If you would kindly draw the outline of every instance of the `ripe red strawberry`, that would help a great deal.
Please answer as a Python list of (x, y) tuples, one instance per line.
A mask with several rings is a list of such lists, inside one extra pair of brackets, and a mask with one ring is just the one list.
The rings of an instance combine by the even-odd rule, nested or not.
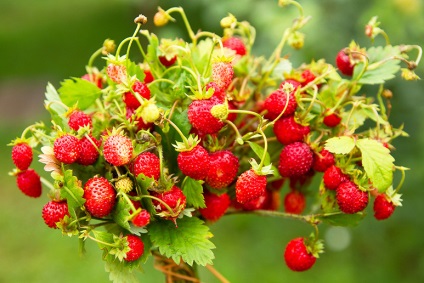
[(144, 209), (143, 209), (135, 216), (131, 220), (135, 227), (143, 227), (147, 226), (150, 222), (150, 215), (148, 211)]
[(312, 167), (315, 171), (320, 172), (324, 172), (331, 166), (335, 164), (335, 159), (333, 154), (327, 150), (326, 149), (322, 149), (319, 153), (314, 153), (314, 158)]
[(178, 153), (177, 160), (178, 166), (182, 173), (187, 176), (193, 179), (197, 180), (201, 180), (205, 179), (209, 169), (210, 165), (210, 161), (209, 154), (205, 148), (200, 145), (196, 145), (194, 148), (188, 151), (182, 151)]
[(336, 57), (336, 64), (341, 73), (347, 76), (352, 76), (353, 74), (354, 66), (351, 62), (349, 56), (345, 51), (343, 48), (341, 51), (339, 51)]
[(69, 127), (73, 130), (78, 131), (81, 127), (88, 126), (91, 128), (92, 128), (92, 120), (90, 116), (84, 112), (79, 110), (74, 110), (70, 115), (68, 119), (68, 123)]
[(147, 177), (149, 178), (153, 178), (156, 180), (158, 180), (160, 176), (160, 161), (158, 157), (154, 154), (150, 152), (143, 152), (138, 155), (132, 162), (130, 166), (130, 170), (133, 175), (137, 177), (139, 174), (143, 174)]
[(349, 178), (346, 174), (342, 173), (341, 169), (335, 165), (332, 165), (324, 171), (323, 180), (325, 187), (330, 190), (336, 190), (337, 188), (341, 183), (349, 180)]
[(262, 175), (258, 175), (253, 169), (249, 169), (241, 174), (237, 179), (235, 188), (236, 190), (236, 198), (237, 202), (243, 204), (249, 201), (257, 198), (265, 194), (267, 182), (266, 176)]
[(114, 189), (107, 179), (103, 177), (99, 177), (95, 176), (97, 177), (90, 178), (86, 183), (84, 187), (84, 192), (83, 197), (86, 201), (84, 204), (85, 207), (90, 214), (95, 217), (104, 217), (108, 215), (113, 210), (116, 200), (116, 193)]
[(373, 206), (374, 216), (377, 220), (383, 220), (389, 218), (393, 213), (396, 207), (393, 202), (390, 201), (388, 197), (384, 194), (380, 194), (375, 198)]
[(254, 199), (252, 199), (246, 202), (241, 205), (241, 208), (246, 211), (252, 211), (262, 209), (264, 209), (266, 205), (268, 205), (270, 201), (271, 196), (271, 192), (268, 190), (266, 190), (264, 194)]
[(16, 178), (18, 188), (27, 196), (36, 198), (41, 196), (42, 188), (40, 176), (32, 169), (27, 169), (27, 170), (19, 172), (17, 175), (17, 180)]
[(104, 157), (106, 161), (115, 166), (121, 166), (129, 163), (132, 157), (133, 151), (133, 147), (131, 139), (121, 134), (111, 134), (104, 143), (103, 150)]
[(142, 240), (138, 236), (130, 234), (126, 236), (128, 242), (128, 246), (130, 249), (126, 254), (124, 258), (125, 261), (130, 262), (135, 261), (141, 257), (143, 255), (144, 251), (144, 244)]
[(21, 142), (17, 144), (15, 144), (12, 148), (12, 155), (11, 153), (13, 163), (14, 163), (19, 170), (27, 170), (31, 164), (33, 159), (33, 153), (32, 149), (27, 142)]
[(291, 190), (284, 198), (284, 208), (286, 213), (299, 214), (301, 214), (304, 210), (306, 206), (306, 199), (304, 194), (300, 192), (295, 190)]
[(299, 142), (304, 140), (307, 134), (308, 135), (310, 131), (310, 127), (299, 124), (295, 121), (294, 116), (289, 116), (287, 117), (283, 117), (277, 120), (274, 125), (273, 130), (276, 137), (279, 142), (285, 145), (295, 142)]
[(150, 70), (146, 69), (144, 71), (145, 77), (143, 82), (146, 84), (150, 83), (155, 80), (154, 79), (154, 78)]
[(78, 138), (70, 134), (66, 134), (57, 138), (54, 142), (53, 148), (55, 157), (61, 162), (67, 164), (71, 164), (75, 162), (79, 158), (81, 151), (81, 144)]
[(347, 181), (342, 183), (337, 187), (336, 192), (336, 199), (338, 204), (341, 211), (347, 214), (353, 214), (361, 211), (365, 209), (368, 204), (369, 196), (367, 192), (360, 190), (356, 184), (351, 181)]
[(102, 77), (98, 74), (84, 74), (81, 78), (88, 81), (93, 83), (94, 84), (99, 88), (102, 89), (103, 84)]
[(97, 139), (90, 134), (87, 139), (86, 135), (80, 140), (81, 146), (81, 150), (78, 160), (77, 158), (77, 163), (81, 164), (82, 165), (90, 165), (94, 164), (97, 160), (99, 156), (99, 151), (98, 151), (101, 145), (101, 141)]
[(210, 166), (205, 180), (208, 185), (213, 188), (218, 189), (224, 188), (231, 184), (234, 180), (236, 178), (239, 166), (239, 160), (231, 151), (227, 150), (221, 150), (210, 154)]
[(307, 173), (311, 169), (313, 160), (313, 154), (310, 148), (306, 143), (300, 142), (294, 142), (284, 147), (280, 154), (279, 161), (278, 169), (281, 175), (282, 176), (291, 178), (295, 177), (299, 177)]
[(62, 221), (62, 220), (67, 214), (69, 217), (68, 206), (68, 205), (66, 201), (50, 201), (46, 204), (45, 204), (42, 210), (42, 216), (44, 220), (44, 221), (48, 227), (56, 229), (58, 228), (56, 224), (58, 222)]
[(176, 55), (172, 57), (173, 58), (167, 59), (166, 56), (160, 56), (158, 57), (160, 62), (163, 66), (168, 67), (172, 66), (176, 61), (177, 60), (177, 56)]
[(282, 89), (283, 89), (285, 85), (289, 83), (293, 86), (294, 90), (295, 90), (303, 85), (298, 81), (293, 79), (288, 79), (284, 80), (280, 85), (279, 88)]
[(118, 84), (122, 83), (122, 81), (126, 79), (127, 75), (127, 71), (125, 66), (123, 65), (118, 65), (111, 63), (107, 66), (107, 74), (110, 79), (114, 82)]
[(316, 261), (316, 257), (309, 251), (305, 244), (304, 239), (299, 237), (294, 239), (289, 242), (285, 249), (284, 256), (285, 261), (287, 265), (291, 270), (296, 271), (305, 271), (309, 269), (314, 265)]
[(335, 127), (339, 125), (341, 121), (341, 117), (336, 113), (330, 113), (332, 114), (328, 114), (324, 117), (323, 122), (326, 126), (331, 128)]
[(315, 80), (316, 76), (314, 74), (311, 70), (304, 70), (301, 74), (301, 76), (303, 80), (301, 84), (302, 86), (306, 86), (306, 85), (314, 80)]
[[(176, 217), (185, 209), (186, 205), (186, 197), (180, 188), (174, 185), (171, 189), (162, 193), (154, 192), (153, 191), (151, 195), (161, 200), (161, 201), (154, 199), (152, 201), (155, 207), (156, 211), (167, 219), (175, 220)], [(165, 205), (161, 202), (166, 203), (170, 207), (172, 211), (169, 211)]]
[(217, 195), (209, 192), (205, 192), (204, 195), (205, 203), (206, 207), (204, 208), (200, 208), (199, 211), (203, 218), (210, 221), (214, 222), (220, 219), (225, 213), (230, 205), (231, 201), (228, 195), (229, 194), (224, 193), (220, 195)]
[[(149, 99), (151, 98), (151, 93), (149, 89), (146, 84), (137, 80), (132, 86), (132, 90), (137, 93), (142, 97), (148, 100)], [(137, 109), (141, 104), (140, 102), (132, 92), (128, 91), (129, 92), (125, 92), (123, 96), (123, 100), (127, 107), (131, 109)]]
[(211, 88), (215, 89), (214, 90), (214, 92), (212, 96), (218, 99), (222, 102), (224, 102), (226, 95), (225, 91), (224, 91), (214, 82), (210, 82), (206, 84), (205, 89), (207, 91)]
[(227, 90), (232, 81), (234, 74), (234, 70), (232, 65), (231, 62), (223, 61), (217, 61), (212, 64), (212, 81), (216, 83), (220, 89), (224, 91)]
[(222, 103), (217, 99), (212, 98), (210, 99), (196, 100), (192, 101), (188, 108), (188, 117), (189, 121), (196, 130), (205, 134), (214, 134), (218, 132), (224, 125), (224, 123), (212, 115), (211, 112), (212, 107)]
[(246, 54), (246, 47), (244, 43), (240, 38), (236, 37), (228, 37), (223, 40), (222, 43), (224, 47), (234, 50), (236, 53), (237, 54), (242, 56)]
[(136, 130), (137, 132), (141, 130), (148, 130), (153, 128), (154, 124), (152, 123), (145, 123), (142, 117), (136, 117), (136, 114), (135, 116), (134, 111), (137, 109), (131, 109), (133, 108), (126, 107), (126, 116), (127, 120), (134, 123), (136, 126)]
[[(266, 119), (273, 120), (279, 116), (282, 111), (283, 111), (282, 117), (290, 116), (293, 115), (297, 107), (297, 102), (294, 93), (294, 91), (287, 95), (286, 92), (281, 89), (278, 89), (270, 94), (265, 100), (264, 103), (263, 108), (268, 111), (265, 115)], [(284, 110), (288, 99), (287, 107), (284, 112)]]

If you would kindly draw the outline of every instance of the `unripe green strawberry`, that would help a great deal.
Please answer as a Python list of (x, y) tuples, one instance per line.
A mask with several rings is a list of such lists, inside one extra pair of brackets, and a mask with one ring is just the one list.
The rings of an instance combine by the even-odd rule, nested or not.
[[(161, 200), (153, 199), (152, 201), (158, 214), (164, 217), (165, 219), (169, 219), (175, 221), (176, 217), (185, 209), (186, 205), (186, 197), (180, 188), (174, 185), (170, 190), (160, 193), (153, 191), (151, 195)], [(171, 210), (171, 212), (164, 204), (165, 202)]]
[(325, 187), (330, 190), (336, 190), (337, 188), (341, 183), (349, 180), (349, 177), (341, 171), (341, 169), (335, 165), (332, 165), (324, 171), (323, 180)]
[(19, 170), (27, 170), (31, 164), (33, 159), (33, 153), (32, 149), (27, 142), (21, 142), (19, 143), (14, 145), (12, 149), (12, 160), (13, 162)]
[[(265, 118), (272, 120), (276, 119), (283, 111), (282, 117), (290, 116), (294, 114), (294, 113), (297, 108), (297, 103), (296, 99), (294, 95), (294, 91), (287, 95), (287, 93), (281, 89), (278, 89), (270, 94), (265, 100), (263, 106), (267, 113), (265, 114)], [(287, 109), (285, 107), (287, 103)]]
[(66, 201), (50, 201), (43, 207), (42, 212), (42, 216), (44, 220), (44, 221), (48, 227), (56, 229), (58, 228), (56, 224), (57, 223), (61, 221), (65, 216), (69, 216), (68, 205)]
[(224, 193), (220, 195), (218, 195), (211, 193), (207, 191), (204, 194), (205, 203), (206, 207), (204, 208), (200, 208), (199, 211), (203, 218), (210, 221), (214, 222), (220, 219), (225, 213), (230, 205), (231, 202), (229, 197), (228, 194)]
[(116, 200), (116, 193), (114, 189), (107, 179), (103, 177), (94, 177), (89, 179), (86, 183), (84, 187), (84, 191), (83, 198), (87, 201), (83, 204), (87, 210), (92, 216), (101, 218), (106, 216), (110, 214), (114, 207)]
[(279, 142), (285, 145), (287, 145), (291, 143), (303, 141), (306, 136), (310, 131), (310, 127), (299, 124), (295, 121), (294, 116), (289, 116), (287, 117), (283, 117), (277, 120), (274, 125), (273, 130), (276, 137)]
[(126, 108), (126, 119), (135, 124), (136, 124), (136, 132), (140, 131), (141, 130), (148, 130), (153, 128), (154, 124), (152, 123), (146, 123), (143, 119), (142, 117), (137, 117), (134, 113), (135, 109), (134, 109), (127, 107)]
[(319, 153), (314, 153), (314, 158), (312, 167), (315, 171), (320, 172), (324, 172), (331, 166), (335, 164), (335, 159), (333, 154), (327, 150), (326, 149), (322, 149)]
[(84, 112), (79, 110), (74, 110), (69, 116), (68, 120), (68, 124), (71, 129), (77, 131), (82, 127), (87, 126), (89, 126), (91, 129), (92, 127), (92, 120), (90, 116)]
[(203, 180), (207, 175), (208, 171), (210, 167), (210, 161), (209, 154), (205, 148), (200, 145), (196, 145), (195, 147), (188, 151), (182, 151), (178, 153), (177, 159), (178, 167), (184, 175), (196, 180)]
[(147, 177), (152, 178), (156, 180), (158, 180), (160, 176), (160, 161), (158, 157), (154, 154), (150, 152), (143, 152), (138, 155), (132, 162), (130, 166), (130, 170), (133, 175), (137, 177), (139, 174), (143, 174)]
[(125, 176), (125, 177), (120, 178), (114, 183), (115, 187), (118, 192), (128, 193), (131, 192), (134, 186), (133, 182), (129, 177)]
[(284, 208), (286, 213), (299, 214), (301, 214), (304, 210), (306, 206), (306, 199), (304, 194), (300, 192), (295, 190), (291, 190), (284, 198)]
[(54, 142), (53, 148), (56, 159), (63, 163), (67, 164), (71, 164), (77, 161), (80, 155), (81, 151), (81, 144), (78, 138), (70, 134), (66, 134), (57, 138)]
[(231, 62), (229, 62), (225, 60), (220, 61), (218, 60), (212, 64), (212, 81), (216, 83), (221, 90), (227, 90), (232, 81), (234, 74), (234, 70)]
[(130, 262), (135, 261), (141, 257), (143, 255), (144, 251), (144, 244), (142, 240), (138, 236), (134, 235), (127, 235), (126, 237), (128, 242), (128, 246), (130, 249), (126, 254), (124, 258), (125, 261)]
[(378, 194), (374, 201), (373, 207), (374, 215), (375, 219), (379, 220), (383, 220), (388, 218), (392, 215), (395, 210), (396, 207), (392, 201), (388, 198), (386, 194)]
[(249, 201), (257, 198), (265, 194), (267, 182), (266, 176), (262, 175), (258, 175), (253, 169), (249, 169), (241, 174), (238, 178), (236, 184), (236, 196), (237, 202), (243, 204)]
[(368, 204), (369, 196), (368, 192), (363, 191), (359, 189), (357, 185), (351, 181), (347, 181), (342, 183), (337, 187), (336, 192), (336, 199), (338, 204), (341, 211), (347, 214), (353, 214), (364, 210)]
[(42, 190), (41, 180), (39, 175), (32, 169), (27, 169), (27, 170), (19, 172), (17, 175), (17, 179), (16, 180), (18, 188), (27, 196), (36, 198), (41, 196)]
[(206, 178), (206, 184), (213, 188), (217, 189), (221, 189), (226, 187), (232, 183), (236, 177), (238, 172), (239, 164), (239, 160), (231, 151), (227, 150), (221, 150), (210, 154), (210, 166)]
[(101, 145), (101, 141), (97, 139), (90, 134), (88, 137), (84, 136), (80, 141), (81, 146), (81, 150), (78, 160), (77, 158), (77, 163), (81, 164), (82, 165), (90, 165), (94, 164), (97, 160), (99, 156), (99, 151), (98, 151)]
[(104, 143), (103, 150), (103, 154), (106, 161), (115, 166), (121, 166), (129, 163), (132, 157), (133, 151), (133, 147), (131, 139), (126, 136), (119, 134), (111, 134)]
[(220, 100), (213, 97), (209, 99), (197, 100), (192, 101), (188, 108), (188, 118), (190, 123), (196, 130), (205, 134), (214, 134), (219, 132), (224, 125), (224, 123), (212, 115), (211, 112), (212, 107), (216, 105), (221, 104)]
[(143, 227), (147, 226), (150, 222), (150, 215), (148, 211), (144, 209), (142, 209), (137, 215), (132, 218), (131, 222), (137, 227)]
[(234, 50), (238, 56), (239, 55), (242, 56), (246, 54), (246, 47), (243, 41), (238, 37), (228, 37), (223, 40), (222, 43), (224, 47)]
[(291, 270), (296, 271), (305, 271), (309, 269), (314, 265), (316, 261), (316, 257), (309, 251), (305, 244), (304, 239), (299, 237), (294, 239), (289, 242), (285, 249), (284, 256), (285, 261), (287, 265)]
[[(149, 89), (146, 84), (137, 80), (132, 86), (132, 90), (137, 93), (143, 98), (147, 99), (147, 100), (151, 98), (151, 93)], [(135, 109), (137, 109), (141, 104), (140, 102), (132, 92), (129, 91), (124, 93), (124, 97), (123, 98), (124, 102), (128, 108)]]
[(295, 177), (299, 177), (307, 173), (311, 169), (313, 160), (313, 154), (310, 148), (306, 143), (300, 142), (294, 142), (284, 147), (280, 154), (278, 169), (281, 175), (282, 176), (291, 178)]

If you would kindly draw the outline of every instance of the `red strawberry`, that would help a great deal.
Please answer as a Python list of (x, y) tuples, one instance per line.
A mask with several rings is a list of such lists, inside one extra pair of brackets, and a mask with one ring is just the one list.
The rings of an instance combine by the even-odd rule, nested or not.
[(31, 164), (33, 159), (33, 152), (31, 147), (25, 142), (21, 142), (19, 143), (14, 145), (12, 149), (12, 160), (13, 162), (19, 170), (27, 170)]
[(205, 179), (209, 169), (210, 165), (210, 161), (209, 154), (205, 148), (200, 145), (196, 145), (194, 148), (189, 151), (183, 151), (178, 153), (177, 160), (178, 166), (182, 173), (187, 176), (193, 179), (197, 180), (201, 180)]
[(27, 196), (36, 198), (40, 196), (41, 196), (42, 188), (40, 176), (32, 169), (27, 169), (27, 170), (19, 172), (17, 175), (17, 180), (16, 178), (18, 188)]
[(207, 91), (211, 88), (215, 89), (214, 90), (213, 97), (217, 98), (218, 99), (223, 102), (225, 101), (226, 95), (225, 91), (224, 91), (214, 82), (210, 82), (206, 84), (205, 89)]
[(349, 55), (345, 52), (345, 49), (343, 49), (337, 54), (336, 59), (336, 64), (341, 73), (347, 76), (351, 76), (353, 75), (354, 65), (351, 63)]
[(239, 166), (239, 160), (231, 151), (227, 150), (221, 150), (210, 154), (210, 166), (205, 180), (208, 185), (213, 188), (218, 189), (224, 188), (231, 184), (234, 180), (236, 178)]
[(232, 81), (234, 74), (234, 70), (232, 65), (231, 62), (221, 61), (217, 61), (219, 62), (214, 62), (212, 65), (212, 81), (216, 83), (220, 89), (224, 91), (227, 90)]
[(278, 169), (281, 175), (282, 176), (291, 178), (295, 177), (299, 177), (307, 173), (311, 169), (313, 160), (313, 154), (310, 148), (306, 143), (300, 142), (294, 142), (284, 147), (280, 154), (279, 161)]
[[(163, 215), (167, 219), (175, 220), (176, 217), (185, 209), (186, 203), (186, 197), (180, 188), (174, 185), (171, 189), (162, 193), (152, 192), (152, 196), (153, 196), (161, 200), (153, 199), (152, 201), (158, 213)], [(163, 204), (166, 203), (170, 207), (172, 211), (169, 211), (167, 207)]]
[(94, 164), (97, 160), (99, 156), (99, 152), (98, 149), (99, 149), (101, 145), (101, 141), (95, 138), (90, 134), (88, 137), (84, 136), (80, 141), (81, 145), (81, 150), (78, 160), (77, 158), (77, 163), (81, 164), (82, 165), (90, 165)]
[(122, 81), (126, 79), (127, 75), (127, 71), (125, 66), (123, 65), (118, 65), (111, 63), (107, 66), (107, 74), (110, 79), (114, 82), (118, 84), (122, 83)]
[(73, 130), (78, 131), (81, 127), (88, 126), (91, 128), (92, 128), (92, 120), (90, 116), (84, 112), (79, 110), (74, 110), (70, 115), (68, 119), (68, 123), (69, 127)]
[(301, 214), (304, 210), (306, 206), (306, 202), (305, 195), (300, 192), (295, 190), (292, 190), (288, 193), (287, 193), (284, 199), (284, 208), (286, 213), (299, 214)]
[(313, 81), (316, 77), (312, 71), (308, 70), (304, 70), (301, 74), (302, 80), (303, 78), (302, 86), (304, 86)]
[(315, 171), (320, 172), (324, 172), (331, 166), (335, 164), (335, 159), (333, 154), (327, 150), (326, 149), (322, 149), (318, 154), (314, 152), (314, 158), (312, 167)]
[(269, 203), (271, 195), (271, 192), (268, 190), (266, 190), (264, 194), (254, 199), (252, 199), (246, 202), (241, 205), (241, 208), (246, 211), (252, 211), (262, 209)]
[(367, 192), (360, 190), (356, 184), (351, 181), (347, 181), (342, 183), (337, 187), (336, 192), (336, 199), (338, 204), (341, 211), (347, 214), (353, 214), (361, 211), (365, 209), (368, 204), (369, 196)]
[(143, 209), (135, 216), (131, 220), (135, 227), (143, 227), (147, 226), (150, 222), (150, 215), (148, 211), (144, 209)]
[(102, 82), (102, 77), (98, 74), (84, 74), (81, 78), (88, 81), (93, 83), (94, 84), (99, 88), (102, 89), (103, 81)]
[[(286, 92), (281, 89), (278, 89), (270, 94), (265, 100), (263, 105), (264, 109), (268, 111), (265, 115), (265, 118), (272, 120), (276, 119), (280, 114), (280, 113), (284, 111), (282, 117), (290, 116), (293, 115), (297, 107), (297, 102), (294, 93), (294, 91), (287, 95)], [(286, 108), (285, 110), (286, 103), (288, 103)]]
[(154, 78), (150, 70), (145, 69), (144, 72), (145, 76), (144, 81), (145, 84), (147, 84), (155, 80), (154, 79)]
[(172, 57), (173, 58), (167, 59), (166, 56), (160, 56), (158, 57), (160, 62), (163, 66), (168, 67), (172, 66), (176, 61), (177, 60), (177, 56), (176, 55)]
[(378, 220), (383, 220), (389, 218), (393, 213), (396, 207), (393, 202), (390, 201), (388, 197), (384, 194), (378, 194), (374, 201), (373, 209), (374, 213), (374, 217)]
[(236, 196), (237, 202), (243, 204), (249, 201), (257, 198), (265, 194), (267, 182), (266, 176), (262, 175), (258, 175), (253, 169), (249, 169), (241, 174), (238, 178), (235, 186), (236, 192)]
[(138, 155), (132, 162), (130, 166), (131, 173), (136, 177), (140, 174), (142, 174), (149, 178), (153, 178), (156, 180), (158, 180), (160, 176), (160, 159), (154, 154), (150, 152), (143, 152)]
[(234, 50), (236, 53), (237, 54), (242, 56), (246, 54), (246, 47), (244, 43), (240, 38), (236, 37), (228, 37), (223, 40), (222, 43), (224, 47)]
[(75, 162), (79, 158), (81, 151), (81, 144), (78, 138), (74, 136), (69, 134), (64, 135), (59, 137), (54, 142), (53, 148), (55, 157), (61, 162), (67, 164), (71, 164)]
[(210, 99), (196, 100), (192, 101), (188, 108), (188, 117), (189, 121), (196, 130), (205, 134), (214, 134), (218, 132), (224, 125), (224, 123), (212, 115), (211, 112), (212, 107), (222, 103), (217, 99), (212, 98)]
[(209, 192), (205, 192), (204, 195), (205, 203), (206, 207), (204, 208), (200, 208), (199, 211), (203, 218), (210, 221), (214, 222), (221, 218), (225, 213), (230, 205), (231, 201), (228, 195), (229, 194), (224, 193), (220, 195), (217, 195)]
[[(151, 93), (149, 89), (146, 84), (137, 80), (134, 84), (133, 83), (132, 90), (136, 93), (137, 93), (142, 97), (148, 100), (151, 96)], [(137, 109), (141, 104), (140, 102), (132, 92), (129, 91), (124, 93), (124, 95), (123, 100), (127, 107), (131, 109)]]
[(275, 122), (273, 130), (276, 137), (278, 141), (285, 145), (295, 142), (299, 142), (304, 140), (305, 136), (309, 134), (310, 130), (310, 127), (299, 124), (295, 121), (294, 116), (284, 117), (279, 119)]
[(298, 81), (293, 79), (287, 79), (285, 80), (281, 83), (279, 88), (282, 89), (283, 89), (286, 84), (289, 83), (293, 86), (294, 90), (295, 90), (303, 85)]
[(291, 270), (296, 271), (305, 271), (309, 269), (314, 265), (316, 261), (316, 257), (309, 251), (305, 244), (304, 239), (299, 237), (294, 239), (289, 242), (285, 249), (284, 256), (285, 261), (287, 265)]
[(144, 244), (140, 238), (140, 237), (131, 234), (126, 236), (128, 242), (128, 246), (130, 249), (126, 254), (124, 258), (125, 261), (130, 262), (135, 261), (141, 257), (143, 255), (144, 251)]
[(113, 134), (108, 137), (104, 143), (103, 150), (104, 157), (106, 161), (115, 166), (121, 166), (129, 163), (132, 157), (133, 151), (133, 147), (131, 139), (126, 136), (119, 134)]
[(44, 221), (48, 227), (56, 229), (58, 228), (56, 224), (58, 222), (60, 222), (67, 214), (69, 217), (68, 206), (68, 205), (66, 201), (50, 201), (43, 207), (42, 212), (42, 216), (44, 220)]
[(116, 193), (114, 189), (107, 179), (103, 177), (94, 177), (89, 179), (86, 183), (84, 187), (84, 192), (83, 197), (86, 201), (84, 205), (90, 214), (95, 217), (104, 217), (108, 215), (113, 210), (116, 200)]
[(349, 177), (343, 173), (342, 172), (340, 168), (335, 165), (332, 165), (324, 171), (323, 180), (325, 187), (330, 190), (336, 190), (337, 188), (341, 183), (349, 180)]
[(328, 114), (324, 117), (323, 122), (327, 127), (331, 127), (331, 128), (335, 127), (339, 125), (341, 121), (341, 117), (336, 113), (332, 112), (334, 113)]

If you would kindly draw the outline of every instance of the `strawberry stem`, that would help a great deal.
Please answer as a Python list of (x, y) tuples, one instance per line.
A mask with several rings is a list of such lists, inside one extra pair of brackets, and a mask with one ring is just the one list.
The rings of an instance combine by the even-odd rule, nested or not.
[(405, 180), (406, 175), (405, 171), (409, 169), (406, 168), (401, 166), (395, 166), (395, 169), (397, 169), (401, 171), (401, 179), (393, 193), (393, 195), (389, 197), (392, 197), (397, 194), (403, 185)]
[(167, 10), (166, 11), (167, 14), (172, 14), (170, 13), (176, 12), (180, 13), (190, 38), (195, 46), (196, 46), (197, 42), (197, 39), (192, 29), (184, 11), (182, 7), (174, 7)]
[(189, 146), (189, 144), (188, 140), (181, 131), (178, 127), (178, 126), (173, 123), (170, 119), (166, 118), (164, 119), (175, 129), (182, 139), (184, 144), (187, 146)]
[(165, 202), (159, 198), (156, 197), (151, 195), (144, 195), (140, 196), (140, 199), (144, 198), (148, 198), (153, 199), (161, 203), (171, 214), (172, 215), (176, 214), (175, 213), (171, 207)]
[(47, 187), (52, 191), (56, 190), (52, 184), (52, 183), (47, 180), (43, 177), (40, 177), (40, 181)]

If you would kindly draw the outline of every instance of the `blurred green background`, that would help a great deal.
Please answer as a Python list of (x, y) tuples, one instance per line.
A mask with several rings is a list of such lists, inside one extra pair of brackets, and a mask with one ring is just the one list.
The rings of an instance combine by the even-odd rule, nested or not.
[[(267, 0), (106, 0), (40, 1), (20, 0), (10, 1), (0, 0), (0, 173), (0, 268), (0, 283), (29, 282), (108, 282), (100, 252), (94, 244), (89, 244), (86, 257), (78, 257), (77, 239), (64, 236), (58, 231), (47, 228), (41, 217), (41, 209), (48, 198), (30, 199), (17, 190), (14, 179), (6, 174), (13, 168), (7, 143), (19, 135), (27, 125), (40, 120), (49, 122), (43, 107), (44, 92), (48, 81), (59, 87), (60, 81), (71, 76), (81, 76), (90, 55), (108, 38), (119, 41), (132, 34), (134, 27), (133, 20), (140, 12), (152, 19), (158, 5), (163, 7), (182, 6), (191, 20), (194, 29), (210, 30), (220, 34), (219, 20), (230, 12), (240, 19), (248, 20), (258, 30), (254, 54), (269, 54), (296, 13), (293, 7), (284, 10), (277, 7), (277, 1)], [(289, 220), (271, 219), (255, 216), (229, 216), (212, 226), (216, 248), (215, 268), (232, 282), (404, 282), (424, 282), (424, 240), (422, 234), (424, 226), (424, 192), (422, 188), (424, 181), (424, 137), (422, 113), (424, 113), (423, 82), (405, 82), (398, 78), (387, 84), (394, 94), (392, 120), (395, 127), (405, 123), (405, 129), (411, 137), (399, 139), (394, 143), (398, 150), (393, 152), (397, 164), (412, 168), (403, 189), (403, 207), (397, 209), (391, 219), (381, 222), (375, 221), (368, 206), (369, 215), (358, 227), (346, 229), (322, 227), (322, 234), (328, 247), (312, 270), (302, 273), (293, 273), (285, 266), (282, 255), (285, 245), (291, 238), (308, 235), (311, 231), (309, 226)], [(424, 4), (422, 0), (322, 0), (318, 1), (300, 1), (312, 19), (305, 29), (306, 43), (303, 51), (288, 51), (295, 66), (321, 57), (332, 63), (336, 53), (353, 39), (367, 47), (370, 41), (364, 36), (363, 27), (372, 16), (378, 15), (393, 44), (403, 43), (424, 45)], [(177, 15), (178, 22), (158, 30), (150, 23), (145, 27), (160, 35), (168, 37), (186, 37)], [(153, 268), (151, 259), (145, 266), (145, 272), (138, 275), (141, 282), (163, 282), (163, 276)], [(219, 282), (207, 271), (200, 268), (202, 282)], [(424, 78), (424, 61), (416, 72)], [(39, 172), (42, 166), (35, 165)]]

